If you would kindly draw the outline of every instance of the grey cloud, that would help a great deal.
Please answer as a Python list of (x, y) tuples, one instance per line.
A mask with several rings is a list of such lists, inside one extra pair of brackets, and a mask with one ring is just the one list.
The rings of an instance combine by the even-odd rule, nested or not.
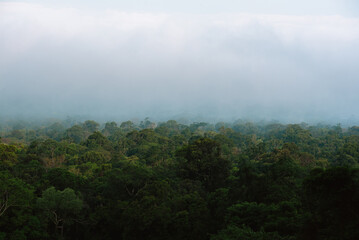
[(290, 121), (308, 121), (345, 118), (359, 115), (357, 106), (359, 84), (357, 66), (359, 55), (359, 19), (336, 16), (320, 17), (302, 17), (267, 15), (200, 15), (137, 13), (128, 13), (113, 11), (86, 12), (74, 9), (57, 9), (27, 4), (0, 4), (0, 55), (0, 108), (2, 115), (9, 115), (60, 117), (77, 114), (103, 118), (125, 118), (149, 116), (154, 119), (169, 118), (183, 114), (194, 116), (206, 116), (213, 119), (254, 118), (276, 119)]

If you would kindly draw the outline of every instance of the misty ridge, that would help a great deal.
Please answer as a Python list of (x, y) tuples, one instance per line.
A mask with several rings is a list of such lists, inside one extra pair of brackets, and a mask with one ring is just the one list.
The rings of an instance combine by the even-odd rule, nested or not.
[(85, 141), (93, 132), (99, 132), (110, 138), (112, 134), (117, 137), (124, 137), (134, 132), (141, 132), (146, 130), (150, 130), (159, 134), (164, 134), (163, 131), (168, 134), (169, 129), (175, 130), (179, 133), (183, 134), (188, 130), (193, 137), (203, 137), (220, 134), (223, 134), (223, 131), (231, 129), (239, 134), (249, 135), (265, 139), (273, 133), (284, 134), (294, 128), (296, 131), (302, 131), (312, 137), (324, 136), (333, 132), (346, 136), (357, 135), (359, 127), (354, 125), (344, 125), (340, 124), (332, 125), (324, 122), (313, 125), (303, 122), (295, 124), (291, 123), (286, 124), (278, 121), (260, 121), (254, 122), (247, 120), (239, 119), (232, 122), (214, 122), (194, 121), (184, 118), (180, 118), (176, 120), (169, 120), (156, 122), (147, 117), (143, 120), (135, 119), (119, 122), (112, 121), (102, 122), (97, 122), (93, 120), (80, 121), (79, 119), (67, 117), (65, 120), (53, 119), (35, 119), (31, 120), (7, 119), (0, 119), (0, 136), (3, 142), (12, 143), (20, 142), (28, 144), (37, 139), (43, 139), (50, 138), (60, 141), (75, 141), (71, 138), (73, 130), (79, 135), (76, 139), (77, 143)]

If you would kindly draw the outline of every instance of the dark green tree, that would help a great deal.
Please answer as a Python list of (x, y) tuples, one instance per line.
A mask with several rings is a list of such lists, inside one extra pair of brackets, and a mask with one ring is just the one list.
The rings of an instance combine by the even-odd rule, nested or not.
[(178, 173), (181, 178), (188, 179), (195, 181), (200, 181), (203, 185), (206, 190), (210, 191), (214, 191), (215, 189), (223, 186), (228, 176), (229, 176), (231, 164), (229, 160), (223, 158), (220, 145), (215, 141), (211, 139), (206, 138), (202, 138), (197, 140), (191, 144), (183, 147), (177, 152), (178, 160)]
[(8, 209), (13, 207), (22, 208), (28, 207), (33, 197), (33, 189), (28, 185), (21, 180), (10, 175), (9, 172), (4, 171), (0, 173), (0, 217), (5, 214)]
[(43, 210), (44, 216), (54, 224), (56, 234), (60, 228), (60, 235), (63, 236), (64, 225), (71, 225), (77, 218), (80, 212), (83, 207), (83, 202), (75, 193), (73, 189), (67, 188), (62, 191), (57, 190), (53, 187), (51, 187), (42, 192), (42, 197), (37, 200), (37, 205), (39, 209)]
[(309, 210), (310, 214), (306, 223), (305, 229), (303, 232), (303, 239), (325, 239), (330, 240), (339, 239), (352, 240), (357, 239), (359, 232), (359, 173), (358, 169), (353, 169), (342, 167), (337, 167), (326, 170), (320, 169), (313, 170), (310, 175), (305, 181), (303, 186), (304, 192), (304, 206)]

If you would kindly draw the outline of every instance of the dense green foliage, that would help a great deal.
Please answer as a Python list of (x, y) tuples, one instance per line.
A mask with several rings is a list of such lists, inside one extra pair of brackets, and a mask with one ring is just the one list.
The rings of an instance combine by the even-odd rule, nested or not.
[(214, 125), (201, 122), (188, 125), (180, 124), (173, 120), (157, 124), (146, 119), (138, 124), (129, 121), (118, 124), (112, 121), (102, 125), (94, 121), (79, 123), (66, 121), (36, 126), (23, 122), (9, 122), (0, 124), (0, 239), (87, 239), (138, 239), (269, 240), (322, 240), (334, 239), (355, 240), (359, 234), (359, 127), (343, 128), (336, 126), (297, 124), (286, 125), (277, 123), (264, 124), (239, 121), (232, 123), (218, 123)]

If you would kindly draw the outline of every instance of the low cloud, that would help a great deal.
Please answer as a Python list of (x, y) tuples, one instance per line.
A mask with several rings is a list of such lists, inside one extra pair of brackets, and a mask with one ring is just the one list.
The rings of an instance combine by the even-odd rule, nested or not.
[(301, 16), (234, 14), (210, 14), (206, 15), (184, 14), (163, 14), (109, 10), (90, 11), (71, 8), (51, 8), (40, 5), (21, 3), (0, 3), (0, 112), (7, 117), (12, 115), (59, 117), (76, 114), (102, 118), (124, 118), (149, 116), (154, 119), (162, 119), (180, 115), (197, 116), (219, 119), (248, 118), (275, 119), (290, 121), (338, 120), (359, 115), (357, 106), (359, 85), (357, 65), (359, 58), (359, 19), (340, 16)]

